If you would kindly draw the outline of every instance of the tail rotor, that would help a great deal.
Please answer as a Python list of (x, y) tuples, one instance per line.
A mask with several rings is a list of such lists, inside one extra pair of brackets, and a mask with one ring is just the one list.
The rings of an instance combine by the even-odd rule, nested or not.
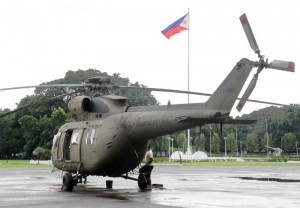
[(244, 15), (240, 16), (240, 20), (249, 43), (253, 51), (258, 55), (259, 61), (255, 63), (255, 67), (257, 67), (258, 68), (256, 73), (247, 88), (239, 102), (236, 108), (239, 112), (241, 111), (251, 94), (255, 87), (257, 82), (259, 73), (265, 68), (269, 68), (273, 69), (286, 71), (290, 72), (294, 72), (295, 70), (295, 64), (294, 62), (278, 60), (275, 60), (269, 63), (268, 64), (268, 59), (265, 59), (263, 55), (260, 54), (260, 50), (257, 43), (251, 28), (248, 20), (246, 14), (242, 14)]

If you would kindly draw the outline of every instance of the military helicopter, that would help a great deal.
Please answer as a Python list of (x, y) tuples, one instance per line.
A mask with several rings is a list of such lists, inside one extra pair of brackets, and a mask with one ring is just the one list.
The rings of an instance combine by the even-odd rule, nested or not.
[[(68, 108), (75, 121), (63, 125), (53, 139), (52, 156), (52, 162), (55, 167), (66, 172), (63, 177), (63, 190), (72, 191), (74, 185), (90, 175), (121, 177), (137, 181), (140, 188), (144, 188), (141, 179), (132, 178), (127, 174), (136, 168), (143, 159), (150, 139), (195, 127), (213, 123), (221, 124), (252, 123), (248, 121), (230, 119), (229, 115), (236, 100), (240, 100), (237, 108), (240, 112), (247, 101), (278, 105), (282, 104), (253, 100), (248, 99), (254, 88), (258, 79), (258, 74), (265, 68), (269, 68), (293, 72), (295, 68), (294, 62), (275, 60), (269, 63), (261, 54), (245, 13), (239, 17), (251, 47), (258, 56), (259, 60), (254, 61), (244, 58), (237, 62), (231, 71), (213, 94), (154, 88), (146, 88), (147, 90), (194, 94), (199, 95), (210, 96), (206, 103), (201, 103), (168, 105), (142, 106), (133, 107), (128, 105), (128, 98), (108, 93), (111, 88), (134, 89), (144, 89), (126, 86), (114, 86), (106, 77), (96, 77), (88, 79), (84, 84), (67, 84), (45, 85), (5, 88), (0, 90), (11, 90), (23, 88), (67, 87), (86, 88), (97, 91), (94, 96), (86, 96), (82, 95), (74, 97), (68, 104)], [(258, 69), (242, 98), (237, 98), (253, 67)], [(65, 94), (51, 99), (67, 96)], [(16, 109), (13, 113), (23, 109)]]

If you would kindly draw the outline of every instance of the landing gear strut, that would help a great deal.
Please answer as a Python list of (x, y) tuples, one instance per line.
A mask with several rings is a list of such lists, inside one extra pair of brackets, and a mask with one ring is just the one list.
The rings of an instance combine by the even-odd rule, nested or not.
[(137, 181), (138, 185), (141, 190), (143, 190), (147, 188), (147, 180), (145, 176), (145, 174), (140, 172), (138, 178), (138, 179), (128, 176), (127, 174), (125, 175), (119, 176), (125, 179), (129, 179), (135, 181)]
[[(144, 171), (142, 168), (139, 171), (139, 175), (137, 179), (132, 177), (128, 176), (128, 174), (120, 176), (121, 177), (125, 179), (129, 179), (135, 181), (137, 181), (138, 185), (138, 186), (141, 190), (145, 190), (146, 189), (149, 182), (148, 180), (149, 176), (149, 174), (145, 172)], [(148, 179), (147, 177), (148, 175)]]

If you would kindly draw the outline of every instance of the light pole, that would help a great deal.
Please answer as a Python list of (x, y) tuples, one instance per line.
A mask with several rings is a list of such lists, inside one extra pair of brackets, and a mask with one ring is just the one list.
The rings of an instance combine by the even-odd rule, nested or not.
[(296, 141), (296, 145), (297, 157), (298, 155), (298, 141)]
[(224, 137), (225, 143), (225, 157), (227, 157), (227, 137)]
[(240, 141), (240, 145), (241, 153), (241, 158), (242, 156), (242, 141)]
[(210, 133), (210, 156), (211, 158), (211, 154), (212, 144), (211, 145), (212, 140), (211, 127), (211, 123), (210, 125), (210, 129), (209, 127)]
[(172, 146), (171, 152), (173, 155), (173, 143), (174, 139), (172, 137), (171, 140), (172, 144), (171, 148)]
[(169, 143), (169, 152), (168, 150), (169, 153), (169, 163), (171, 159), (170, 158), (171, 157), (170, 152), (170, 143), (171, 139), (172, 138), (168, 137)]
[(238, 153), (239, 155), (238, 150), (238, 143), (237, 130), (237, 123), (236, 126), (236, 135), (235, 133), (236, 137), (236, 147), (237, 157), (238, 159)]
[(267, 144), (267, 157), (269, 160), (269, 141), (268, 126), (268, 115), (267, 115), (265, 120), (266, 126), (266, 130)]

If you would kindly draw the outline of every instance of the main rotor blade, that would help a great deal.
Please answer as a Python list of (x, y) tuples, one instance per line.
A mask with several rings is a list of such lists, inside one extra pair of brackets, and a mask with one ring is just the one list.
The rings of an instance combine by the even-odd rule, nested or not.
[(32, 88), (54, 88), (71, 87), (88, 87), (92, 85), (90, 84), (46, 84), (44, 85), (40, 85), (24, 86), (18, 87), (4, 88), (0, 89), (0, 91), (11, 90), (21, 89)]
[[(210, 96), (213, 94), (207, 93), (203, 93), (190, 91), (178, 90), (169, 89), (153, 88), (144, 88), (140, 87), (122, 86), (114, 86), (116, 87), (126, 89), (146, 90), (162, 92), (168, 92), (175, 93), (188, 94), (199, 95), (206, 96)], [(269, 105), (286, 106), (291, 106), (291, 105), (279, 103), (264, 101), (256, 100), (252, 99), (248, 99), (245, 101), (250, 102), (265, 104)], [(237, 98), (237, 100), (241, 100), (243, 98)]]
[(19, 112), (32, 107), (36, 107), (40, 105), (44, 104), (53, 100), (59, 99), (59, 98), (70, 95), (75, 94), (83, 91), (81, 90), (82, 91), (78, 91), (64, 94), (60, 95), (44, 100), (41, 101), (36, 103), (24, 106), (16, 109), (12, 111), (7, 112), (9, 113), (0, 114), (0, 118)]
[(275, 60), (273, 61), (269, 64), (269, 66), (270, 68), (275, 69), (286, 71), (293, 72), (295, 71), (295, 63), (293, 62), (279, 60)]
[(177, 93), (188, 94), (201, 95), (206, 96), (210, 96), (213, 94), (206, 93), (194, 92), (190, 91), (178, 90), (169, 89), (153, 88), (147, 88), (149, 87), (145, 88), (141, 87), (127, 86), (117, 86), (117, 88), (128, 89), (144, 90), (165, 92)]
[(255, 74), (254, 76), (245, 92), (240, 100), (240, 101), (237, 106), (236, 109), (240, 112), (248, 99), (250, 96), (256, 85), (258, 78), (257, 74), (256, 76)]
[(254, 51), (256, 53), (259, 55), (260, 55), (260, 51), (259, 49), (253, 33), (248, 20), (246, 14), (242, 14), (244, 15), (240, 16), (240, 20), (246, 34), (248, 40), (251, 47)]

